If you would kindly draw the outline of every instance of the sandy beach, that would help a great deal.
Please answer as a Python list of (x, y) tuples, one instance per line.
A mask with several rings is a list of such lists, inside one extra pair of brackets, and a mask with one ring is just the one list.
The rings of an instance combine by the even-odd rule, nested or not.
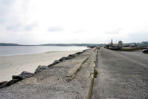
[(57, 60), (62, 57), (67, 56), (70, 54), (73, 54), (80, 51), (80, 50), (76, 51), (53, 51), (47, 52), (36, 54), (29, 54), (23, 55), (7, 56), (0, 56), (0, 82), (2, 81), (6, 81), (11, 80), (12, 76), (12, 75), (16, 75), (21, 73), (23, 71), (34, 72), (36, 68), (40, 65), (47, 65), (51, 64), (54, 60)]

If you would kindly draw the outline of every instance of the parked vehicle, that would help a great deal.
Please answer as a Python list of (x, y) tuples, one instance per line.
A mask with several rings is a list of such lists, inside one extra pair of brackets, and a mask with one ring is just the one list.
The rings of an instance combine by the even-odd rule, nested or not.
[(143, 53), (148, 54), (148, 49), (144, 49), (143, 52)]

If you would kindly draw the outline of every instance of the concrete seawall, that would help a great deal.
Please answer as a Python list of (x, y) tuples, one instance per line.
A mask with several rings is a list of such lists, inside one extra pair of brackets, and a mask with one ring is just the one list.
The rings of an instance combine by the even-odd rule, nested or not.
[[(85, 50), (85, 51), (70, 55), (68, 57), (64, 57), (47, 66), (39, 66), (36, 70), (34, 74), (30, 74), (29, 78), (22, 79), (19, 81), (9, 86), (0, 89), (0, 99), (148, 99), (148, 55), (144, 54), (140, 51), (136, 52), (132, 52), (112, 51), (107, 49), (101, 48), (100, 49), (96, 47), (97, 48), (89, 49)], [(15, 76), (14, 75), (14, 79), (18, 79), (25, 77), (29, 77), (25, 73), (21, 75)]]
[(67, 56), (69, 57), (64, 57), (47, 66), (41, 66), (36, 69), (36, 71), (31, 77), (23, 79), (7, 87), (0, 89), (0, 99), (47, 99), (85, 99), (88, 97), (88, 93), (91, 80), (91, 75), (94, 71), (94, 67), (96, 58), (96, 48), (92, 49), (89, 49), (82, 52), (79, 52), (75, 54), (71, 55)]

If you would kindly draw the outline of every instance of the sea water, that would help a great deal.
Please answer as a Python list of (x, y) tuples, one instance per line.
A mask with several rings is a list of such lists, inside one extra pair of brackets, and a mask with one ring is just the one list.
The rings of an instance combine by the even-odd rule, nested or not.
[(75, 46), (0, 46), (0, 56), (8, 56), (17, 55), (32, 54), (45, 52), (52, 51), (69, 51), (82, 50), (87, 49), (87, 47)]

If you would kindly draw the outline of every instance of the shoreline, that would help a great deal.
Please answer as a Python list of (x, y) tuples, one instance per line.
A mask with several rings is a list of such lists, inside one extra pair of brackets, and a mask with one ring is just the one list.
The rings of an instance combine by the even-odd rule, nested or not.
[(25, 53), (13, 54), (4, 55), (0, 55), (0, 57), (4, 57), (7, 56), (5, 57), (13, 56), (17, 56), (30, 55), (39, 54), (48, 53), (61, 52), (67, 52), (78, 51), (78, 52), (83, 50), (66, 50), (64, 51), (45, 51), (41, 52), (29, 53)]
[(54, 61), (59, 59), (63, 57), (67, 57), (68, 55), (78, 53), (76, 52), (84, 51), (82, 50), (74, 50), (70, 51), (49, 51), (41, 53), (31, 54), (20, 55), (6, 56), (0, 56), (0, 82), (4, 81), (8, 81), (12, 79), (12, 75), (17, 75), (21, 73), (22, 71), (33, 72), (34, 72), (39, 65), (43, 66), (47, 66), (53, 63)]
[(25, 46), (21, 47), (11, 46), (13, 47), (7, 46), (0, 46), (0, 56), (8, 56), (21, 55), (32, 54), (36, 54), (52, 51), (69, 51), (84, 50), (88, 48), (86, 47), (81, 47), (73, 46), (69, 47), (55, 46), (41, 46), (43, 47), (39, 46), (31, 46), (27, 47)]

